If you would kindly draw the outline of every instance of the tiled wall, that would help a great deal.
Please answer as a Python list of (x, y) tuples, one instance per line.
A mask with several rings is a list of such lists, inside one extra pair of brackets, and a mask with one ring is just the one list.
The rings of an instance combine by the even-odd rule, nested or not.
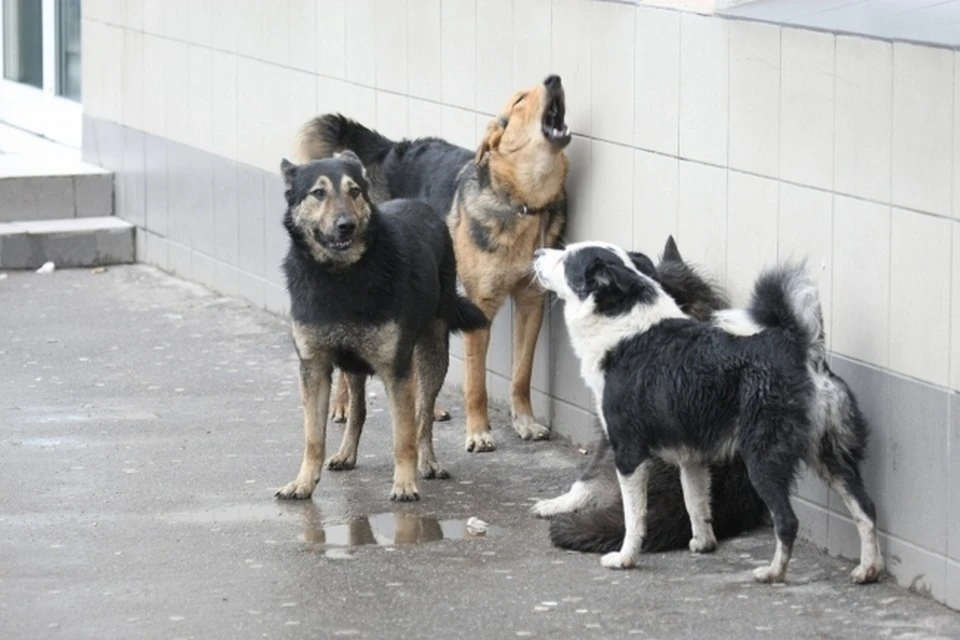
[[(954, 51), (707, 16), (620, 2), (549, 0), (87, 0), (84, 4), (85, 156), (118, 171), (118, 213), (140, 225), (140, 259), (281, 313), (287, 306), (278, 267), (284, 251), (282, 186), (276, 171), (297, 126), (313, 113), (340, 110), (394, 137), (437, 134), (470, 148), (513, 88), (538, 82), (551, 71), (563, 75), (572, 127), (569, 239), (607, 239), (655, 254), (668, 233), (676, 234), (682, 253), (708, 267), (742, 303), (759, 268), (782, 258), (806, 256), (819, 281), (836, 365), (858, 393), (875, 429), (866, 475), (877, 505), (890, 567), (900, 581), (960, 608), (960, 421), (955, 392), (960, 383), (960, 243), (960, 64)], [(556, 309), (542, 332), (537, 359), (535, 409), (561, 433), (583, 442), (594, 434), (588, 393), (581, 382)], [(855, 530), (843, 508), (819, 481), (805, 480), (797, 490), (805, 534), (831, 551), (855, 556)], [(488, 381), (495, 398), (508, 398), (511, 318), (503, 312), (495, 323)], [(455, 357), (450, 378), (459, 382), (463, 366)]]

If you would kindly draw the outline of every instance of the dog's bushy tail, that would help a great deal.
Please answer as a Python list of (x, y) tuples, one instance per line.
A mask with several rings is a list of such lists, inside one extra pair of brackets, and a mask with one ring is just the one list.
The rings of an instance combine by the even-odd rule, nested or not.
[(330, 157), (335, 153), (348, 149), (354, 152), (365, 165), (379, 164), (395, 144), (392, 140), (341, 114), (326, 114), (311, 119), (302, 126), (295, 137), (293, 154), (296, 161), (302, 163), (318, 159)]
[(448, 320), (449, 329), (453, 332), (458, 332), (462, 331), (467, 332), (487, 327), (490, 323), (483, 311), (468, 299), (458, 294), (456, 297), (456, 302), (453, 308), (453, 312)]
[(757, 281), (747, 311), (752, 320), (764, 328), (778, 328), (790, 335), (808, 351), (812, 360), (822, 361), (826, 355), (821, 303), (817, 287), (808, 273), (804, 264), (782, 265), (763, 273)]

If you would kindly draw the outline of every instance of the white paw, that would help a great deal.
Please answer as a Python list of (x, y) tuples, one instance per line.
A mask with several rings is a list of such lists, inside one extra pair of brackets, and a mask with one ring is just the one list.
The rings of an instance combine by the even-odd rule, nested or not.
[(537, 501), (531, 508), (531, 512), (535, 517), (542, 518), (548, 518), (566, 512), (562, 507), (561, 498), (552, 498), (554, 499), (541, 500)]
[(692, 538), (689, 542), (689, 548), (692, 553), (709, 553), (715, 551), (717, 546), (716, 538), (712, 537), (704, 537), (702, 538)]
[(768, 566), (755, 568), (753, 572), (754, 578), (757, 582), (765, 583), (784, 582), (785, 580), (785, 572), (776, 570), (774, 567)]
[(541, 440), (550, 438), (550, 429), (547, 427), (536, 422), (532, 416), (526, 415), (513, 417), (513, 428), (523, 440)]
[(871, 565), (859, 565), (851, 572), (850, 576), (853, 582), (857, 584), (865, 584), (874, 582), (878, 580), (883, 570), (882, 563), (875, 563)]
[(607, 553), (601, 557), (601, 565), (606, 568), (615, 569), (629, 569), (636, 566), (636, 559), (619, 551)]

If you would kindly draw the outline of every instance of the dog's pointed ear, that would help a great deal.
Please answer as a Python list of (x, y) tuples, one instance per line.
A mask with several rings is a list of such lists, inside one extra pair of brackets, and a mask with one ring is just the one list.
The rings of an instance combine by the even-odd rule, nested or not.
[(675, 241), (672, 235), (669, 235), (665, 244), (661, 260), (664, 262), (683, 262), (682, 258)]
[(285, 184), (288, 188), (291, 187), (293, 181), (297, 173), (298, 166), (285, 158), (283, 158), (280, 165), (281, 171)]
[(655, 266), (651, 259), (646, 254), (639, 252), (627, 252), (634, 266), (642, 273), (652, 278), (657, 279), (657, 271)]
[(490, 121), (484, 136), (476, 152), (475, 159), (476, 164), (482, 164), (487, 158), (490, 152), (497, 149), (507, 125), (507, 120), (503, 115), (498, 117)]

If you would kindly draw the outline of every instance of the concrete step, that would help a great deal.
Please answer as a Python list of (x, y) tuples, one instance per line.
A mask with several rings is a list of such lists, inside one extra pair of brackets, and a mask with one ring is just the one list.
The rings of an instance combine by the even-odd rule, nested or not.
[(80, 161), (56, 156), (45, 158), (20, 154), (0, 154), (0, 222), (65, 219), (70, 218), (100, 217), (113, 215), (113, 174), (103, 169)]
[(58, 268), (85, 267), (130, 263), (135, 262), (135, 226), (116, 217), (98, 217), (0, 223), (0, 269), (36, 269), (51, 260)]

